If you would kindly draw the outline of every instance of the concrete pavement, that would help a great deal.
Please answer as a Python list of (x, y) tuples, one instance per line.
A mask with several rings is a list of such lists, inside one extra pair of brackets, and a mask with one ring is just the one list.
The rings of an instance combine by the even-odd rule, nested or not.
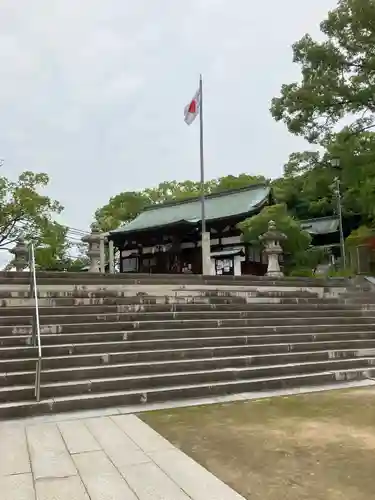
[(243, 498), (205, 469), (175, 447), (134, 415), (112, 414), (106, 410), (92, 414), (82, 412), (82, 418), (69, 419), (69, 415), (54, 416), (54, 419), (30, 419), (22, 421), (0, 421), (0, 500), (189, 500), (239, 500)]
[(331, 386), (291, 389), (255, 393), (249, 393), (163, 403), (146, 404), (142, 406), (113, 408), (47, 415), (14, 421), (0, 421), (0, 500), (192, 500), (245, 500), (205, 469), (183, 453), (134, 415), (133, 412), (182, 407), (186, 406), (223, 403), (310, 393), (331, 390), (373, 386), (374, 380), (339, 383)]

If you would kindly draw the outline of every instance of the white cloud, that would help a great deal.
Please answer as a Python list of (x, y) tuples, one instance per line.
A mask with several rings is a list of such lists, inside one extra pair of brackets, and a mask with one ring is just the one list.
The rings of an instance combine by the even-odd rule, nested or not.
[(298, 70), (292, 67), (290, 45), (307, 31), (317, 32), (317, 24), (324, 16), (327, 9), (336, 5), (334, 0), (267, 2), (260, 3), (247, 0), (190, 0), (184, 3), (173, 0), (24, 0), (2, 0), (0, 7), (0, 156), (6, 159), (5, 171), (10, 174), (28, 168), (47, 171), (52, 179), (50, 192), (66, 206), (64, 220), (73, 227), (86, 228), (95, 209), (121, 190), (143, 188), (167, 179), (198, 177), (198, 129), (194, 126), (187, 128), (182, 119), (182, 109), (197, 87), (199, 72), (203, 72), (205, 85), (205, 146), (207, 177), (245, 172), (279, 175), (289, 152), (304, 146), (302, 141), (290, 136), (284, 127), (274, 123), (268, 111), (270, 99), (278, 92), (281, 84), (298, 77)]

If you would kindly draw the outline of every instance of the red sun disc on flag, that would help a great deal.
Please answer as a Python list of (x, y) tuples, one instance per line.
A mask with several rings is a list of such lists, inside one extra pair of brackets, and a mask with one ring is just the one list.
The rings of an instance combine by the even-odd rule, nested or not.
[(197, 109), (197, 104), (196, 100), (193, 100), (190, 104), (188, 110), (189, 113), (195, 114)]

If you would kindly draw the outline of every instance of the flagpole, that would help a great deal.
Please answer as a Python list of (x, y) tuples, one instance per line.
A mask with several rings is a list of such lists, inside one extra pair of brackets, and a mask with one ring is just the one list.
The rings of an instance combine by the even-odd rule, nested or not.
[(201, 207), (201, 241), (202, 275), (209, 274), (209, 269), (207, 269), (209, 256), (206, 252), (210, 253), (210, 241), (207, 245), (206, 236), (206, 224), (205, 201), (205, 194), (204, 189), (205, 185), (204, 164), (204, 145), (203, 138), (204, 140), (203, 131), (203, 85), (202, 74), (200, 74), (199, 85), (199, 93), (200, 97), (199, 104), (200, 134), (200, 185)]
[(200, 107), (199, 111), (200, 125), (200, 174), (201, 208), (201, 227), (202, 233), (206, 232), (205, 207), (205, 201), (204, 184), (205, 180), (204, 171), (204, 159), (203, 136), (203, 86), (202, 75), (200, 75), (199, 83)]

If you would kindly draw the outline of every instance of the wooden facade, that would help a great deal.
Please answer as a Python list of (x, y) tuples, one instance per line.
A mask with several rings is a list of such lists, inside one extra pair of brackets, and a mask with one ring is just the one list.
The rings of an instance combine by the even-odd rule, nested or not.
[[(194, 199), (174, 204), (165, 204), (151, 209), (152, 214), (146, 213), (147, 218), (158, 221), (158, 210), (164, 218), (162, 211), (168, 208), (171, 218), (174, 214), (173, 206), (181, 212), (183, 208), (187, 214), (186, 218), (170, 222), (166, 224), (147, 227), (136, 227), (133, 231), (130, 226), (110, 233), (110, 237), (120, 252), (120, 272), (161, 273), (188, 273), (201, 274), (202, 270), (201, 249), (201, 225), (199, 217), (191, 217), (192, 207), (199, 212), (201, 201)], [(236, 227), (238, 223), (250, 216), (256, 214), (266, 205), (271, 202), (271, 190), (266, 186), (253, 186), (248, 188), (215, 195), (208, 196), (206, 202), (208, 216), (206, 223), (206, 231), (210, 233), (211, 253), (211, 274), (247, 274), (264, 275), (266, 267), (260, 245), (254, 246), (242, 243), (240, 230)], [(210, 216), (210, 200), (214, 200), (218, 216)], [(246, 205), (248, 211), (244, 213), (242, 197), (244, 199), (249, 192), (249, 199)], [(232, 198), (235, 194), (240, 201), (237, 212)], [(231, 205), (231, 213), (226, 215), (226, 209)], [(255, 197), (257, 204), (250, 203)], [(254, 196), (258, 188), (260, 195)]]
[[(154, 274), (183, 273), (202, 274), (200, 203), (198, 198), (155, 206), (148, 208), (126, 226), (110, 233), (109, 237), (120, 252), (120, 273), (150, 273)], [(267, 261), (260, 244), (253, 245), (244, 243), (241, 238), (241, 233), (237, 226), (239, 222), (260, 212), (263, 207), (273, 203), (272, 191), (267, 185), (249, 187), (207, 196), (206, 201), (206, 231), (210, 233), (211, 274), (256, 275), (265, 275)], [(311, 234), (313, 246), (324, 246), (335, 261), (340, 253), (339, 223), (336, 216), (301, 221), (302, 228)], [(345, 228), (346, 235), (349, 228)]]
[[(122, 241), (118, 239), (113, 241), (120, 251), (120, 272), (132, 272), (160, 274), (177, 273), (188, 273), (201, 274), (202, 267), (201, 262), (201, 233), (199, 228), (176, 226), (162, 232), (145, 232), (133, 238)], [(253, 246), (242, 243), (240, 231), (235, 227), (237, 223), (228, 224), (223, 227), (210, 227), (212, 267), (216, 274), (246, 274), (263, 275), (266, 269), (264, 257), (260, 246)]]

